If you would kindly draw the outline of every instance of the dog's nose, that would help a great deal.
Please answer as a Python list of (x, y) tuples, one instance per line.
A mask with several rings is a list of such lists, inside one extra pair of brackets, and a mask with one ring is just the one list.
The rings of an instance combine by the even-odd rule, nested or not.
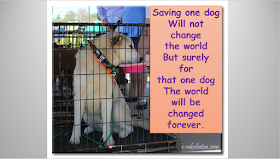
[(140, 60), (139, 64), (140, 63), (145, 59), (142, 57), (141, 56)]

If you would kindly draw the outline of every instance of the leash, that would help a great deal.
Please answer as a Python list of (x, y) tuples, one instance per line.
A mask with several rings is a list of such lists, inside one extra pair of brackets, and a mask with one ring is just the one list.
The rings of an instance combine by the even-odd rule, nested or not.
[(87, 40), (88, 45), (93, 55), (99, 63), (106, 71), (112, 78), (114, 81), (114, 88), (116, 84), (117, 73), (119, 73), (119, 68), (115, 66), (107, 60), (105, 56), (103, 56), (100, 50), (95, 46), (91, 40)]
[[(100, 143), (92, 139), (85, 135), (86, 134), (81, 133), (81, 137), (82, 136), (87, 139), (95, 143), (100, 146), (104, 145), (108, 140), (112, 134), (113, 129), (114, 115), (114, 101), (113, 99), (112, 106), (112, 111), (111, 113), (112, 117), (111, 122), (112, 120), (111, 126), (111, 130), (109, 135), (105, 141), (101, 143)], [(57, 135), (54, 136), (53, 139), (63, 134), (64, 133), (68, 133), (66, 132), (72, 133), (72, 131), (63, 131), (61, 132)], [(114, 93), (112, 93), (112, 98), (114, 98)]]
[[(90, 49), (94, 56), (100, 64), (112, 78), (114, 81), (114, 88), (116, 83), (117, 74), (119, 71), (119, 69), (117, 68), (108, 61), (96, 47), (91, 40), (87, 40), (88, 45)], [(98, 142), (90, 138), (82, 133), (81, 132), (81, 136), (82, 136), (91, 141), (95, 143), (100, 146), (104, 145), (108, 140), (111, 137), (113, 129), (114, 115), (114, 91), (112, 87), (112, 110), (111, 114), (112, 118), (111, 125), (111, 130), (109, 135), (105, 141), (101, 143)], [(68, 132), (72, 133), (72, 131), (63, 131), (56, 135), (52, 138), (55, 138), (63, 134)]]

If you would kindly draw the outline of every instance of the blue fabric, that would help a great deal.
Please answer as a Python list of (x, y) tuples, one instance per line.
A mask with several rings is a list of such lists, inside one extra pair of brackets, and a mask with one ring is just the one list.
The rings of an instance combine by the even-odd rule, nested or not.
[(116, 7), (108, 6), (97, 6), (97, 8), (99, 15), (102, 21), (105, 17), (106, 18), (108, 23), (116, 23), (115, 21), (115, 17), (121, 18), (123, 16), (124, 8), (120, 6), (114, 6)]
[[(138, 24), (140, 23), (145, 24), (145, 17), (146, 11), (144, 6), (125, 6), (124, 8), (124, 12), (123, 16), (122, 23), (127, 23)], [(131, 37), (140, 37), (143, 31), (143, 27), (137, 26), (124, 26), (122, 32), (124, 33), (128, 33), (128, 36)]]

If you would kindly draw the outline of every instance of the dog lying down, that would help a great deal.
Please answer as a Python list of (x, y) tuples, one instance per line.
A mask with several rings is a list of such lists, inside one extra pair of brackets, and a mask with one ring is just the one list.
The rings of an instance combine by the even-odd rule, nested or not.
[[(113, 80), (111, 77), (99, 63), (93, 55), (91, 51), (88, 49), (86, 50), (82, 50), (76, 54), (76, 66), (74, 70), (74, 124), (72, 134), (69, 142), (73, 144), (79, 144), (81, 135), (81, 118), (89, 125), (84, 130), (84, 134), (89, 134), (95, 130), (102, 131), (102, 138), (104, 142), (110, 134), (111, 130), (112, 112), (112, 103), (114, 99), (114, 117), (113, 132), (118, 133), (120, 138), (124, 138), (134, 131), (132, 126), (141, 127), (149, 131), (149, 120), (133, 120), (131, 117), (131, 113), (129, 108), (125, 101), (124, 97), (117, 84), (114, 84)], [(93, 41), (95, 45), (107, 59), (110, 62), (115, 66), (124, 63), (139, 63), (143, 59), (135, 49), (132, 40), (128, 37), (119, 33), (109, 33), (102, 35)], [(105, 144), (105, 146), (114, 145), (114, 141), (111, 135)], [(114, 90), (114, 98), (112, 101), (112, 93)]]

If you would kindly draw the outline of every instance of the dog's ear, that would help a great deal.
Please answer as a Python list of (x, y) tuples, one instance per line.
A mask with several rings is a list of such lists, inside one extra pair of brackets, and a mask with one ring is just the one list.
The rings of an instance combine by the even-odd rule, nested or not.
[(111, 41), (112, 45), (113, 46), (117, 44), (119, 42), (121, 42), (122, 38), (122, 36), (117, 36), (119, 37), (113, 37)]

